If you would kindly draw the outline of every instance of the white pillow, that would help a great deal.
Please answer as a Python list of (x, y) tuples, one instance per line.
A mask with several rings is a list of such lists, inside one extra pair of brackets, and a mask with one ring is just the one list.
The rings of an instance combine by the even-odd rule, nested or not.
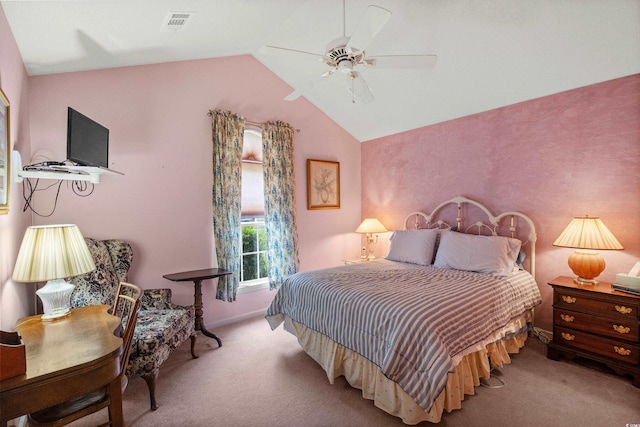
[(433, 261), (434, 251), (436, 241), (438, 234), (438, 229), (421, 229), (419, 230), (403, 230), (395, 231), (390, 239), (390, 248), (389, 253), (386, 258), (389, 260), (424, 265), (431, 265)]
[(487, 236), (473, 235), (455, 232), (442, 233), (434, 264), (435, 267), (463, 270), (505, 276), (511, 275), (514, 271), (516, 261), (521, 245), (521, 241), (517, 239), (499, 236)]

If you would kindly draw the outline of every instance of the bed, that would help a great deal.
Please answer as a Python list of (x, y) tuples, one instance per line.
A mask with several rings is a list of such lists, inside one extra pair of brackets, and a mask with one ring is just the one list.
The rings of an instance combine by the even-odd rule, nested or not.
[(481, 378), (489, 378), (491, 367), (511, 363), (509, 354), (517, 353), (524, 345), (533, 323), (534, 307), (542, 301), (535, 279), (535, 227), (530, 218), (520, 212), (507, 212), (494, 216), (484, 205), (460, 195), (440, 204), (430, 213), (413, 212), (406, 217), (403, 229), (393, 232), (388, 255), (383, 259), (294, 274), (279, 289), (265, 315), (272, 329), (280, 326), (297, 337), (299, 344), (326, 372), (331, 383), (343, 375), (352, 387), (360, 389), (364, 398), (372, 400), (377, 407), (402, 419), (405, 424), (414, 425), (424, 421), (439, 423), (444, 412), (460, 409), (465, 394), (472, 395)]

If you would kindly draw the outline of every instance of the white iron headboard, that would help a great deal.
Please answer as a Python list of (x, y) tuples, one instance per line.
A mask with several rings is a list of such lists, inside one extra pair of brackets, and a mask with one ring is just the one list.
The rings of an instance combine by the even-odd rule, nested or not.
[[(533, 221), (527, 216), (519, 212), (511, 211), (494, 216), (484, 205), (463, 196), (458, 196), (439, 205), (429, 214), (421, 212), (412, 212), (405, 218), (404, 229), (435, 228), (446, 228), (450, 229), (455, 226), (459, 232), (469, 233), (475, 230), (477, 234), (499, 235), (517, 238), (522, 241), (522, 247), (527, 256), (530, 274), (535, 277), (535, 244), (537, 237)], [(486, 219), (482, 219), (474, 222), (466, 221), (463, 217), (467, 205), (474, 206), (486, 215)], [(454, 226), (446, 221), (444, 211), (446, 207), (453, 204), (458, 206)], [(528, 226), (528, 230), (521, 231), (517, 226), (523, 221)], [(508, 225), (500, 222), (505, 218), (509, 218)]]

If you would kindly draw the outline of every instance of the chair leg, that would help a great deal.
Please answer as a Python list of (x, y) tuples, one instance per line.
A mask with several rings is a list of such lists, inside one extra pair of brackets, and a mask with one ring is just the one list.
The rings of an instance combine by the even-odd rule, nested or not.
[(192, 358), (199, 358), (199, 354), (198, 356), (195, 352), (196, 337), (198, 337), (194, 334), (190, 336), (191, 344), (191, 350)]
[(158, 370), (157, 370), (149, 374), (145, 374), (141, 376), (147, 384), (149, 390), (151, 410), (155, 411), (158, 407), (155, 397), (155, 388), (156, 380), (158, 376)]
[(109, 421), (108, 425), (112, 427), (124, 427), (124, 417), (122, 405), (122, 378), (127, 376), (126, 375), (122, 375), (110, 383), (107, 387), (107, 391), (109, 398), (108, 411)]

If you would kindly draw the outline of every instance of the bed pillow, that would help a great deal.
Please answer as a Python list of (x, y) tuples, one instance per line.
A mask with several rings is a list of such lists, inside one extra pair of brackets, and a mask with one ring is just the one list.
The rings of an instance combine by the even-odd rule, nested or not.
[(517, 259), (521, 245), (521, 241), (517, 239), (499, 236), (489, 236), (473, 235), (454, 232), (442, 233), (434, 264), (434, 267), (455, 269), (504, 276), (510, 275), (515, 271)]
[(390, 239), (390, 248), (389, 253), (386, 258), (389, 260), (409, 263), (423, 265), (432, 265), (436, 240), (439, 233), (437, 229), (421, 229), (419, 230), (403, 230), (395, 231)]

